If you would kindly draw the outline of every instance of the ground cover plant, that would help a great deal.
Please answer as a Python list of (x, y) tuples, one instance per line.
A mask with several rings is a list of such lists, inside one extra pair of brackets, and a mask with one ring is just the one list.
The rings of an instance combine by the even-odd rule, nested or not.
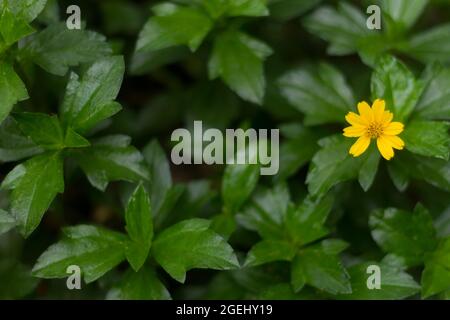
[[(110, 0), (106, 1), (0, 0), (0, 299), (450, 299), (450, 2), (446, 0), (395, 0), (351, 1), (301, 0), (180, 0), (152, 1)], [(181, 127), (195, 133), (194, 121), (201, 121), (204, 129), (280, 129), (279, 168), (275, 175), (261, 175), (261, 164), (174, 164), (172, 132)], [(206, 146), (206, 141), (194, 134), (193, 145)], [(197, 159), (199, 152), (196, 148), (188, 158)], [(372, 28), (376, 23), (378, 7), (380, 28)], [(76, 28), (78, 14), (82, 23)]]

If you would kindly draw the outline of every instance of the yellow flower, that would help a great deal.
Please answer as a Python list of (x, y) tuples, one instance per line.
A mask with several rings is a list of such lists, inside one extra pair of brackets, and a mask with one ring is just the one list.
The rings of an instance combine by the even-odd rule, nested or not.
[(405, 144), (403, 140), (397, 136), (403, 131), (404, 125), (399, 122), (392, 122), (393, 114), (385, 109), (385, 100), (378, 99), (373, 102), (372, 109), (365, 101), (358, 103), (358, 107), (359, 115), (353, 112), (349, 112), (344, 119), (352, 125), (345, 128), (343, 135), (347, 137), (358, 137), (357, 141), (353, 144), (349, 151), (355, 158), (364, 153), (369, 146), (372, 139), (376, 139), (377, 146), (381, 154), (386, 160), (390, 160), (394, 155), (394, 149), (402, 150)]

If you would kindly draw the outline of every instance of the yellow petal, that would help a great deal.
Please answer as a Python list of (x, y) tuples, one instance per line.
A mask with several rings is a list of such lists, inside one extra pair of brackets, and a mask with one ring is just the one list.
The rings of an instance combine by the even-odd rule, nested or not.
[(343, 135), (347, 137), (359, 137), (363, 135), (365, 133), (366, 129), (365, 127), (358, 125), (356, 126), (352, 126), (344, 128), (344, 132)]
[(365, 122), (371, 122), (373, 119), (373, 112), (369, 105), (365, 101), (361, 101), (363, 102), (358, 103), (357, 107), (361, 117)]
[(404, 125), (402, 123), (398, 122), (392, 122), (384, 128), (383, 133), (383, 134), (388, 135), (396, 135), (400, 134), (403, 130), (404, 129)]
[(376, 99), (373, 103), (372, 107), (374, 118), (375, 121), (380, 122), (383, 120), (385, 108), (385, 101), (380, 99)]
[(357, 141), (352, 145), (349, 151), (349, 153), (353, 155), (355, 157), (357, 157), (364, 153), (370, 144), (370, 138), (364, 135), (364, 136), (359, 137)]
[(404, 148), (405, 144), (403, 140), (399, 137), (398, 136), (394, 136), (384, 135), (383, 138), (388, 140), (392, 147), (398, 150), (402, 150)]
[(386, 160), (390, 160), (394, 155), (394, 152), (391, 144), (390, 141), (385, 138), (385, 136), (380, 136), (377, 140), (377, 146), (381, 154)]
[(382, 121), (383, 125), (385, 126), (390, 125), (388, 124), (392, 121), (393, 117), (393, 113), (388, 111), (384, 111)]
[(352, 125), (367, 125), (367, 121), (365, 121), (357, 114), (353, 112), (349, 112), (345, 117), (346, 121)]

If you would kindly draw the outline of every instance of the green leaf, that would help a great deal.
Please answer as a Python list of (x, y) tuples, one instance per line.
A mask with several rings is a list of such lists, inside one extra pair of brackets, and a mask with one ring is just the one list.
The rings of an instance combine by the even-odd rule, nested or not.
[(0, 124), (6, 118), (14, 106), (17, 102), (22, 101), (28, 99), (28, 93), (26, 88), (22, 81), (19, 77), (15, 72), (12, 66), (6, 62), (0, 61)]
[(110, 181), (123, 180), (133, 182), (138, 182), (141, 180), (149, 180), (149, 175), (148, 168), (144, 165), (143, 158), (139, 151), (130, 145), (131, 140), (128, 136), (117, 135), (115, 136), (108, 136), (92, 141), (91, 147), (82, 149), (78, 151), (74, 151), (73, 155), (87, 176), (91, 184), (100, 190), (104, 191)]
[(3, 41), (7, 47), (15, 43), (19, 40), (28, 35), (34, 32), (34, 30), (23, 17), (14, 14), (6, 4), (0, 12), (0, 40), (3, 39)]
[(351, 89), (345, 80), (341, 72), (329, 64), (322, 63), (314, 68), (301, 68), (287, 73), (278, 82), (282, 93), (287, 100), (296, 108), (306, 114), (305, 124), (312, 125), (334, 122), (345, 122), (345, 116), (355, 104), (355, 99)]
[[(310, 161), (319, 148), (317, 141), (320, 136), (315, 131), (298, 124), (289, 124), (281, 127), (282, 134), (288, 138), (285, 142), (281, 144), (279, 153), (280, 159), (279, 171), (275, 178), (276, 181), (285, 180), (297, 172), (305, 164)], [(292, 136), (285, 134), (289, 129), (296, 133)]]
[(151, 210), (149, 197), (142, 184), (141, 184), (135, 190), (128, 203), (125, 214), (126, 225), (126, 229), (130, 239), (126, 247), (126, 256), (132, 267), (135, 271), (139, 271), (139, 270), (145, 262), (149, 253), (153, 237), (153, 226)]
[(172, 185), (170, 166), (163, 149), (157, 140), (152, 140), (142, 151), (144, 158), (150, 169), (151, 182), (149, 190), (150, 190), (150, 198), (152, 206), (152, 210), (155, 220), (162, 219), (166, 212), (170, 211), (181, 194), (178, 187)]
[(38, 259), (32, 271), (34, 276), (42, 278), (63, 278), (68, 276), (67, 268), (72, 265), (76, 265), (80, 267), (82, 273), (86, 283), (90, 283), (98, 279), (125, 259), (124, 252), (126, 237), (122, 234), (98, 227), (85, 225), (80, 225), (75, 227), (71, 227), (64, 229), (65, 237), (57, 243), (50, 246)]
[(263, 240), (252, 247), (248, 254), (247, 258), (244, 265), (245, 267), (256, 266), (264, 264), (275, 261), (291, 261), (294, 257), (296, 253), (296, 247), (289, 243), (285, 241), (277, 240)]
[(215, 38), (213, 51), (209, 61), (208, 69), (210, 79), (221, 77), (226, 84), (243, 99), (258, 104), (262, 104), (265, 93), (266, 84), (263, 67), (263, 61), (272, 54), (272, 50), (264, 43), (243, 33), (230, 30), (220, 34)]
[[(389, 163), (389, 172), (397, 186), (407, 183), (407, 177), (419, 180), (423, 180), (434, 186), (435, 186), (444, 190), (450, 191), (450, 162), (443, 160), (415, 155), (408, 152), (400, 152), (393, 161)], [(396, 176), (392, 176), (394, 172)]]
[(19, 49), (19, 58), (28, 61), (32, 61), (50, 73), (62, 76), (66, 74), (69, 68), (94, 61), (105, 57), (111, 55), (112, 51), (110, 47), (107, 43), (105, 37), (95, 32), (83, 30), (69, 30), (64, 23), (53, 24), (39, 33), (34, 34), (25, 40), (25, 45)]
[(332, 294), (345, 293), (351, 293), (352, 291), (349, 276), (346, 270), (343, 266), (338, 256), (338, 252), (334, 250), (328, 250), (326, 243), (322, 242), (322, 243), (301, 250), (297, 255), (291, 267), (291, 275), (296, 275), (292, 284), (295, 290), (301, 287), (302, 283), (310, 285), (321, 290), (323, 290)]
[(427, 84), (420, 100), (416, 107), (416, 111), (419, 117), (429, 119), (443, 119), (450, 120), (450, 69), (435, 64), (428, 67), (424, 73), (425, 83)]
[[(373, 262), (367, 262), (359, 264), (347, 268), (351, 279), (352, 292), (349, 294), (342, 294), (337, 297), (338, 299), (351, 300), (397, 300), (404, 299), (413, 295), (420, 291), (420, 285), (416, 283), (413, 277), (400, 268), (392, 266), (382, 262), (381, 263)], [(380, 270), (380, 289), (369, 289), (367, 285), (367, 281), (371, 273), (366, 272), (371, 265), (379, 266)]]
[(450, 24), (448, 23), (427, 30), (412, 37), (405, 45), (400, 48), (403, 52), (425, 63), (437, 61), (444, 62), (450, 61)]
[(267, 0), (229, 0), (227, 8), (227, 16), (249, 16), (254, 17), (267, 16), (269, 15), (269, 11), (266, 5)]
[(136, 51), (155, 51), (178, 45), (187, 45), (193, 52), (197, 49), (211, 29), (213, 25), (210, 18), (195, 8), (177, 5), (169, 3), (163, 3), (152, 7), (155, 15), (150, 18), (139, 35), (137, 44)]
[(366, 16), (357, 8), (345, 2), (339, 2), (338, 9), (328, 6), (323, 6), (315, 11), (304, 20), (304, 24), (308, 31), (326, 41), (331, 42), (327, 49), (327, 53), (334, 55), (345, 55), (353, 53), (357, 51), (361, 40), (370, 33), (366, 26)]
[[(370, 169), (374, 170), (374, 166), (364, 164), (368, 161), (371, 161), (372, 157), (371, 153), (367, 152), (361, 156), (357, 158), (352, 157), (348, 152), (352, 143), (351, 139), (345, 138), (339, 135), (335, 135), (320, 140), (319, 143), (323, 148), (314, 155), (307, 177), (306, 181), (310, 193), (315, 196), (319, 196), (324, 194), (333, 186), (341, 182), (356, 178), (361, 175), (360, 170), (362, 166), (367, 171), (366, 165)], [(367, 172), (372, 176), (374, 173)], [(367, 183), (363, 186), (367, 187)]]
[(360, 171), (359, 170), (358, 180), (360, 184), (364, 191), (368, 191), (373, 183), (377, 173), (380, 160), (380, 154), (374, 144), (368, 148), (366, 152), (365, 159), (362, 164)]
[(403, 121), (407, 120), (418, 101), (421, 95), (424, 86), (422, 82), (416, 79), (410, 70), (402, 63), (394, 57), (386, 55), (378, 60), (372, 77), (371, 84), (372, 100), (379, 99), (384, 99), (386, 102), (386, 109), (394, 113), (394, 121)]
[(184, 284), (186, 272), (191, 269), (196, 268), (206, 268), (218, 270), (227, 270), (239, 267), (239, 263), (230, 245), (225, 240), (210, 229), (210, 222), (202, 219), (191, 219), (180, 222), (165, 230), (157, 236), (153, 243), (151, 251), (155, 259), (171, 277)]
[(232, 213), (236, 213), (251, 194), (256, 186), (260, 175), (260, 166), (253, 164), (228, 164), (225, 170), (222, 182), (222, 196), (225, 209)]
[(426, 254), (434, 249), (436, 245), (436, 232), (434, 228), (432, 218), (427, 210), (422, 205), (417, 205), (413, 212), (402, 211), (394, 208), (390, 208), (383, 210), (377, 210), (372, 213), (370, 217), (369, 224), (372, 231), (372, 236), (379, 246), (386, 252), (393, 253), (398, 256), (404, 258), (407, 265), (412, 266), (418, 265), (422, 263)]
[(0, 126), (0, 161), (5, 162), (17, 161), (22, 159), (36, 154), (42, 152), (41, 148), (34, 144), (32, 140), (22, 134), (16, 122), (9, 116)]
[(0, 299), (5, 300), (9, 300), (25, 298), (28, 295), (37, 287), (38, 283), (38, 279), (31, 276), (30, 269), (26, 266), (15, 260), (9, 259), (2, 259), (0, 262), (0, 283), (2, 284), (0, 287)]
[(393, 1), (385, 0), (380, 0), (380, 3), (384, 12), (398, 24), (402, 27), (406, 28), (410, 28), (416, 21), (422, 13), (427, 5), (429, 1), (427, 0), (413, 0), (415, 1), (407, 0), (397, 0)]
[(16, 120), (21, 131), (38, 145), (47, 150), (56, 150), (64, 148), (64, 135), (58, 117), (40, 113), (32, 113), (25, 112), (21, 113), (17, 113), (13, 114), (13, 118)]
[(2, 184), (2, 188), (8, 189), (12, 189), (11, 198), (11, 212), (16, 218), (20, 232), (27, 238), (39, 224), (44, 214), (57, 194), (64, 192), (63, 165), (63, 161), (60, 152), (50, 152), (32, 158), (24, 163), (17, 166), (7, 175)]
[(7, 232), (16, 226), (16, 222), (14, 218), (10, 214), (5, 211), (1, 209), (0, 210), (0, 235)]
[(124, 60), (122, 56), (113, 56), (104, 58), (95, 62), (86, 72), (80, 80), (76, 74), (72, 73), (67, 87), (65, 96), (61, 111), (62, 122), (67, 126), (71, 126), (77, 132), (83, 133), (90, 129), (101, 121), (110, 117), (120, 111), (122, 107), (118, 103), (113, 101), (118, 95), (122, 82), (125, 69)]
[(286, 184), (282, 183), (275, 185), (273, 189), (268, 189), (262, 188), (256, 191), (250, 203), (243, 211), (243, 213), (238, 215), (239, 222), (247, 229), (256, 231), (265, 239), (285, 239), (286, 234), (283, 226), (290, 199), (289, 191)]
[[(6, 4), (16, 16), (23, 18), (26, 22), (30, 22), (34, 20), (43, 10), (46, 4), (47, 0), (29, 0), (13, 1), (9, 0), (9, 1), (2, 0), (1, 2), (8, 4)], [(1, 9), (1, 3), (0, 6)]]
[(64, 143), (65, 147), (70, 148), (81, 148), (90, 146), (90, 142), (76, 132), (70, 127), (66, 128), (66, 133), (64, 139)]
[(271, 18), (275, 18), (275, 19), (283, 21), (291, 19), (301, 15), (317, 5), (323, 0), (270, 0), (269, 3), (270, 14)]
[(324, 225), (333, 205), (333, 197), (329, 196), (322, 198), (317, 198), (315, 199), (308, 195), (298, 208), (291, 208), (287, 211), (285, 225), (286, 230), (292, 240), (298, 245), (302, 246), (315, 241), (327, 235), (329, 231)]
[(441, 240), (437, 249), (433, 253), (429, 255), (425, 261), (425, 268), (422, 274), (421, 285), (422, 283), (422, 297), (427, 298), (436, 294), (450, 289), (450, 238), (446, 238)]
[(450, 147), (450, 137), (448, 133), (450, 126), (449, 124), (444, 122), (430, 121), (413, 120), (405, 126), (405, 130), (402, 136), (405, 142), (405, 145), (408, 150), (414, 153), (425, 156), (429, 156), (447, 160), (449, 159)]
[(167, 300), (171, 299), (170, 294), (158, 278), (154, 269), (144, 265), (137, 273), (132, 270), (128, 270), (125, 274), (119, 285), (108, 292), (107, 299), (116, 300)]

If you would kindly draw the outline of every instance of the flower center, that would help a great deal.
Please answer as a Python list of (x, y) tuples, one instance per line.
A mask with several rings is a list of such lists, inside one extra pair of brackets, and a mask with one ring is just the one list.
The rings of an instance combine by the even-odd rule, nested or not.
[(377, 138), (382, 135), (383, 131), (383, 128), (381, 123), (371, 123), (367, 128), (367, 133), (370, 138)]

